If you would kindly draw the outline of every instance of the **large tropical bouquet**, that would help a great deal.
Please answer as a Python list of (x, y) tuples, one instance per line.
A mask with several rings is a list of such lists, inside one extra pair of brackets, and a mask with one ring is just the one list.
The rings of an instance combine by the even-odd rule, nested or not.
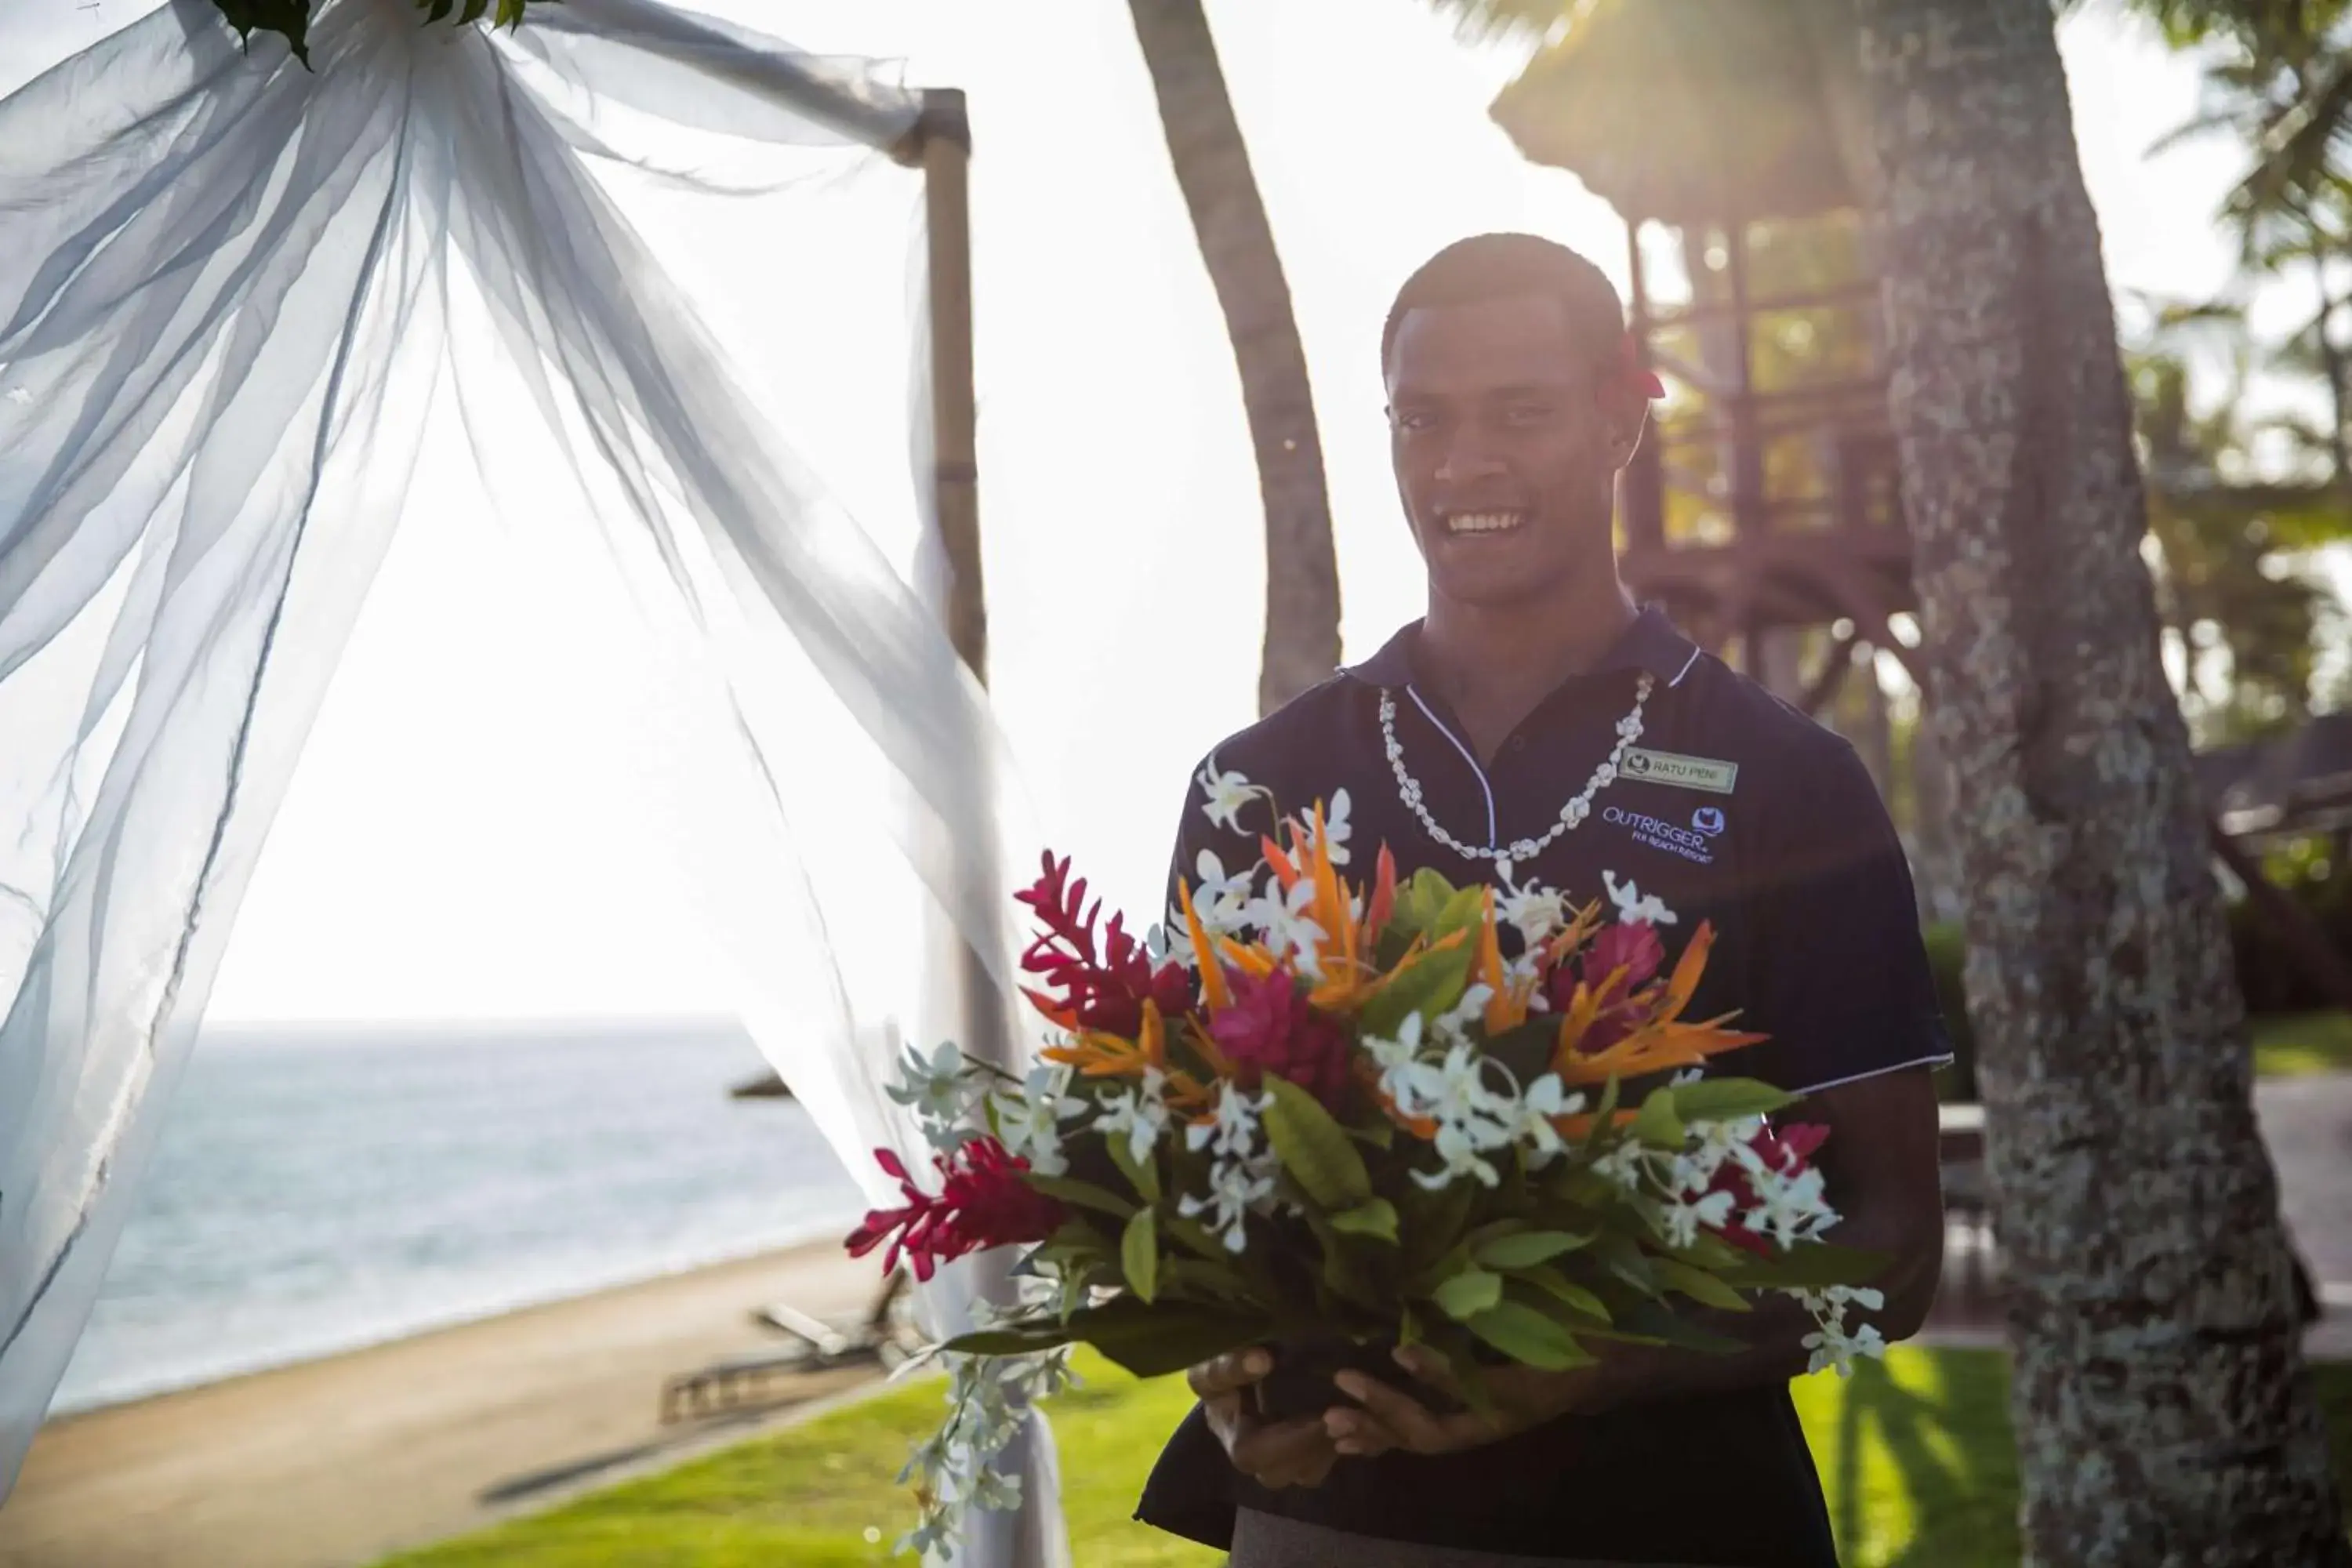
[[(1346, 795), (1279, 825), (1255, 866), (1233, 873), (1204, 854), (1163, 931), (1139, 941), (1052, 856), (1021, 900), (1036, 917), (1030, 996), (1056, 1034), (1023, 1081), (944, 1048), (908, 1059), (892, 1096), (910, 1107), (935, 1152), (932, 1191), (887, 1150), (877, 1154), (906, 1201), (870, 1215), (848, 1244), (928, 1279), (940, 1262), (991, 1247), (1022, 1247), (1019, 1305), (942, 1348), (953, 1370), (948, 1422), (910, 1463), (924, 1518), (905, 1546), (943, 1551), (963, 1502), (1002, 1507), (1017, 1500), (1017, 1479), (994, 1470), (1022, 1405), (1061, 1385), (1067, 1347), (1083, 1342), (1140, 1376), (1171, 1373), (1244, 1344), (1275, 1346), (1278, 1373), (1374, 1363), (1402, 1343), (1438, 1352), (1475, 1405), (1486, 1367), (1574, 1368), (1605, 1342), (1737, 1349), (1694, 1321), (1693, 1306), (1739, 1312), (1760, 1289), (1793, 1292), (1814, 1311), (1814, 1370), (1883, 1349), (1875, 1329), (1847, 1330), (1848, 1306), (1877, 1307), (1868, 1257), (1818, 1239), (1836, 1220), (1811, 1157), (1824, 1130), (1773, 1121), (1792, 1099), (1756, 1080), (1703, 1076), (1706, 1058), (1760, 1039), (1719, 1018), (1686, 1019), (1713, 939), (1701, 923), (1669, 965), (1665, 933), (1679, 922), (1661, 900), (1604, 873), (1605, 903), (1511, 879), (1458, 888), (1428, 870), (1401, 881), (1384, 847), (1365, 883), (1349, 880)], [(1203, 779), (1225, 821), (1253, 786), (1223, 773)], [(1282, 1414), (1312, 1414), (1333, 1401), (1327, 1376), (1315, 1376)]]

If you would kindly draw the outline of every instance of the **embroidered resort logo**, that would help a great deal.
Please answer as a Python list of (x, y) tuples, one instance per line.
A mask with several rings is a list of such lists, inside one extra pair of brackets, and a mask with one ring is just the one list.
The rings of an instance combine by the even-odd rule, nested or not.
[[(1679, 856), (1698, 865), (1712, 864), (1715, 844), (1707, 833), (1685, 826), (1643, 813), (1612, 805), (1602, 810), (1602, 820), (1607, 824), (1626, 828), (1635, 842)], [(1719, 832), (1722, 819), (1720, 811), (1713, 813)]]
[(1709, 806), (1697, 809), (1692, 816), (1691, 826), (1697, 832), (1711, 837), (1722, 834), (1726, 826), (1725, 814), (1721, 808)]

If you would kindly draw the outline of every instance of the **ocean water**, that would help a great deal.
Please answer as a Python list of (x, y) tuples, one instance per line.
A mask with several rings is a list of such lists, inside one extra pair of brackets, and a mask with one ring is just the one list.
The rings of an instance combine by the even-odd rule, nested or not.
[(52, 1412), (82, 1409), (374, 1342), (433, 1327), (845, 1231), (862, 1208), (856, 1190), (798, 1105), (784, 1100), (730, 1100), (730, 1088), (767, 1069), (748, 1038), (730, 1024), (663, 1026), (211, 1029), (200, 1041), (172, 1105), (154, 1163)]

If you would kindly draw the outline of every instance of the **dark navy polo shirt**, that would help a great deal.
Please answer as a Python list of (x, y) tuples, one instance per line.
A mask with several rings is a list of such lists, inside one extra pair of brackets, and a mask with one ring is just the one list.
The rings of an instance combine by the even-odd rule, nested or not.
[[(1383, 691), (1393, 699), (1395, 736), (1427, 810), (1456, 840), (1479, 847), (1542, 837), (1610, 752), (1644, 672), (1653, 679), (1637, 757), (1593, 798), (1591, 814), (1516, 873), (1582, 901), (1606, 899), (1603, 872), (1662, 899), (1679, 922), (1663, 931), (1672, 954), (1703, 920), (1718, 938), (1688, 1017), (1730, 1013), (1769, 1040), (1715, 1059), (1713, 1072), (1756, 1077), (1799, 1093), (1949, 1059), (1904, 852), (1870, 775), (1848, 742), (1692, 645), (1655, 610), (1645, 610), (1597, 665), (1554, 690), (1482, 766), (1457, 720), (1415, 672), (1418, 626), (1212, 752), (1211, 763), (1267, 788), (1286, 813), (1349, 792), (1350, 876), (1364, 877), (1383, 843), (1402, 878), (1432, 867), (1459, 886), (1494, 872), (1433, 838), (1403, 800), (1379, 723)], [(1234, 1472), (1196, 1410), (1172, 1438), (1138, 1510), (1144, 1521), (1223, 1548), (1237, 1505), (1364, 1535), (1507, 1553), (1759, 1568), (1836, 1568), (1821, 1489), (1785, 1385), (1629, 1405), (1562, 1421), (1458, 1455), (1343, 1459), (1322, 1487), (1266, 1492)], [(1239, 835), (1209, 824), (1196, 784), (1183, 811), (1172, 875), (1193, 879), (1200, 852), (1214, 851), (1228, 872), (1255, 862), (1271, 816), (1261, 805), (1244, 809)]]

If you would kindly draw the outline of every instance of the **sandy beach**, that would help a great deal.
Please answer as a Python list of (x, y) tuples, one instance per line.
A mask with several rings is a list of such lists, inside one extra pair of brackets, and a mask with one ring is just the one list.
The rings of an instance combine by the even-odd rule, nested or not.
[(789, 1342), (754, 1321), (755, 1310), (779, 1300), (822, 1317), (855, 1316), (872, 1297), (877, 1271), (826, 1243), (664, 1278), (312, 1362), (56, 1420), (39, 1434), (14, 1497), (0, 1510), (0, 1568), (341, 1568), (485, 1523), (744, 1433), (787, 1405), (842, 1394), (873, 1374), (854, 1370), (798, 1376), (761, 1415), (661, 1424), (665, 1380), (729, 1358), (776, 1352)]

